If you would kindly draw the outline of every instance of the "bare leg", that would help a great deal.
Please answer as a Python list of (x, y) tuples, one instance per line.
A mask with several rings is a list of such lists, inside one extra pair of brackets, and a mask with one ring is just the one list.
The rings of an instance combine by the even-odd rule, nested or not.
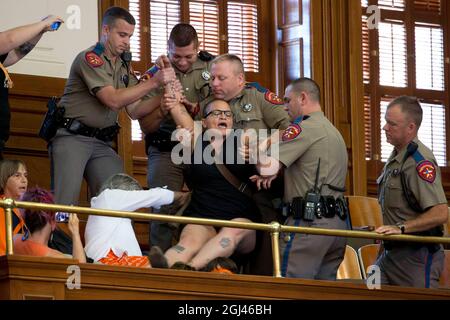
[[(230, 257), (236, 250), (242, 254), (248, 253), (254, 249), (256, 240), (256, 233), (254, 230), (230, 228), (225, 228), (225, 227), (220, 230), (218, 234), (207, 242), (189, 263), (193, 268), (199, 269), (205, 266), (210, 261), (217, 257)], [(238, 218), (231, 221), (250, 222), (250, 220), (242, 218)]]
[(174, 263), (179, 261), (185, 263), (186, 263), (212, 238), (217, 234), (214, 228), (210, 226), (196, 225), (188, 224), (190, 225), (185, 226), (180, 236), (179, 242), (173, 247), (166, 251), (165, 256), (167, 259), (170, 268)]

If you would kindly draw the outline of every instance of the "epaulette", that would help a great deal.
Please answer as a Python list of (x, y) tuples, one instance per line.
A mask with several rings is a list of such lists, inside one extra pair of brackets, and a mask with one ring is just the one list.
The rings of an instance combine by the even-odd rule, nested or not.
[(198, 58), (203, 61), (207, 62), (211, 61), (216, 57), (210, 53), (206, 51), (204, 51), (203, 50), (198, 53)]
[(274, 93), (268, 89), (260, 85), (259, 83), (255, 82), (249, 82), (247, 83), (246, 84), (246, 88), (254, 88), (258, 90), (256, 91), (263, 93), (266, 101), (267, 101), (274, 105), (284, 105), (284, 101)]
[(246, 88), (254, 88), (258, 90), (260, 92), (265, 93), (270, 90), (268, 90), (268, 89), (262, 86), (257, 82), (247, 82), (246, 84)]
[(418, 149), (412, 154), (412, 157), (416, 163), (416, 170), (420, 178), (429, 183), (433, 183), (435, 181), (436, 175), (436, 168), (434, 164), (430, 161), (425, 159)]
[(85, 54), (85, 58), (88, 63), (90, 66), (95, 68), (101, 66), (104, 62), (101, 56), (105, 49), (103, 44), (99, 42), (98, 42), (94, 48), (94, 49), (90, 51)]

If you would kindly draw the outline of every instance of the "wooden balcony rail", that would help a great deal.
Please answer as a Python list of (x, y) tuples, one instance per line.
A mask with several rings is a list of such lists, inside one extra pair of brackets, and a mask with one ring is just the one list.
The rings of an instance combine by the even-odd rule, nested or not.
[(273, 253), (274, 277), (281, 277), (279, 254), (279, 232), (299, 233), (356, 238), (376, 239), (381, 240), (432, 243), (450, 244), (450, 237), (440, 237), (405, 235), (388, 235), (378, 234), (374, 232), (361, 231), (329, 229), (305, 227), (297, 227), (281, 225), (277, 222), (273, 222), (268, 224), (239, 222), (232, 221), (187, 217), (171, 215), (108, 210), (95, 209), (83, 207), (18, 201), (10, 199), (0, 200), (0, 207), (5, 208), (6, 230), (6, 255), (13, 255), (12, 228), (12, 208), (17, 208), (59, 212), (68, 212), (82, 214), (117, 217), (155, 221), (170, 222), (186, 224), (211, 225), (217, 227), (226, 227), (257, 230), (268, 232), (271, 234)]

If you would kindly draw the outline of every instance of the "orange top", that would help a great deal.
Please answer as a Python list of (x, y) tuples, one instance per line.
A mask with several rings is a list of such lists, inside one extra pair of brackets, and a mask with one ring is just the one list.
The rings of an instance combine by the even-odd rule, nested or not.
[[(6, 254), (6, 230), (5, 213), (4, 208), (0, 208), (0, 256)], [(13, 232), (13, 236), (14, 235), (20, 232), (24, 233), (23, 232), (22, 230), (25, 224), (23, 219), (18, 209), (14, 207), (13, 212), (17, 217), (19, 221), (18, 225), (14, 228)], [(5, 197), (1, 194), (0, 199), (4, 199)]]
[(55, 251), (47, 246), (33, 241), (29, 239), (25, 240), (26, 241), (22, 240), (22, 237), (17, 237), (14, 241), (14, 253), (17, 254), (35, 256), (39, 257), (43, 257), (48, 256), (49, 252), (54, 251)]

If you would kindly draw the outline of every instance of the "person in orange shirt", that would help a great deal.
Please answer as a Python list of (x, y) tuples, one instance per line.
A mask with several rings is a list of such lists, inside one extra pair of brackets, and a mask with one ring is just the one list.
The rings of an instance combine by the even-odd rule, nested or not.
[[(25, 192), (26, 192), (28, 183), (26, 166), (21, 160), (8, 160), (6, 159), (0, 162), (0, 198), (2, 199), (11, 198), (18, 201)], [(6, 254), (6, 237), (5, 214), (4, 208), (0, 208), (0, 256)], [(13, 224), (13, 235), (19, 233), (23, 233), (24, 221), (20, 212), (18, 209), (14, 208), (12, 220)]]
[[(66, 258), (71, 257), (57, 250), (51, 249), (48, 244), (52, 232), (56, 227), (55, 214), (51, 212), (29, 209), (24, 210), (24, 218), (27, 230), (23, 236), (16, 236), (14, 240), (14, 253), (17, 254), (44, 257)], [(76, 214), (70, 212), (69, 216), (68, 227), (72, 235), (73, 249), (73, 258), (78, 260), (81, 263), (86, 263), (86, 258), (81, 239), (79, 229), (79, 221)], [(22, 198), (23, 201), (44, 203), (50, 204), (54, 204), (53, 195), (48, 191), (41, 188), (35, 188), (26, 192)]]

